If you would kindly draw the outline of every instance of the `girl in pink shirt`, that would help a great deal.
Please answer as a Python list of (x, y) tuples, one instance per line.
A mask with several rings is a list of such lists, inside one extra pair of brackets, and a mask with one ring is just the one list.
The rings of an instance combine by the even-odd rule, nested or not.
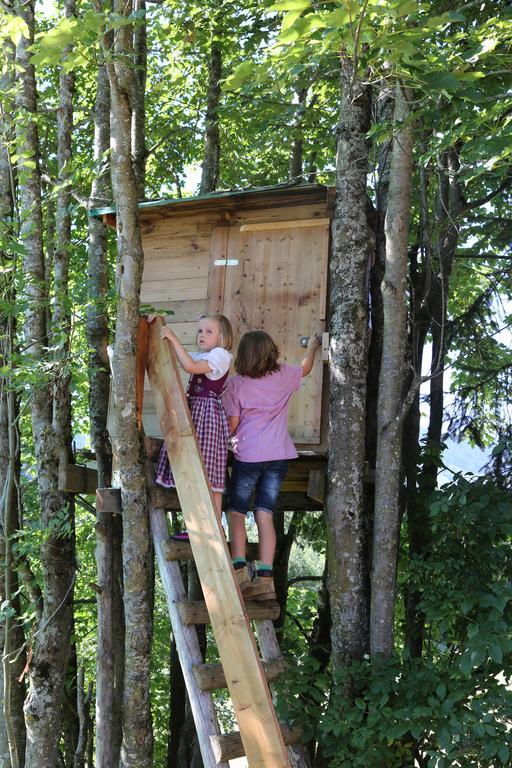
[[(320, 344), (318, 336), (310, 337), (305, 358), (299, 367), (277, 362), (278, 348), (270, 336), (263, 331), (250, 331), (241, 338), (235, 361), (237, 375), (228, 380), (223, 399), (235, 454), (229, 491), (228, 516), (233, 566), (244, 598), (259, 600), (275, 599), (275, 591), (272, 570), (276, 544), (276, 535), (273, 520), (273, 513), (283, 479), (286, 474), (289, 460), (297, 457), (297, 452), (288, 431), (288, 404), (293, 392), (299, 390), (302, 378), (310, 373), (314, 363), (315, 353)], [(255, 507), (254, 512), (259, 538), (259, 560), (255, 578), (250, 582), (246, 562), (246, 537), (245, 522), (251, 496), (255, 490)]]

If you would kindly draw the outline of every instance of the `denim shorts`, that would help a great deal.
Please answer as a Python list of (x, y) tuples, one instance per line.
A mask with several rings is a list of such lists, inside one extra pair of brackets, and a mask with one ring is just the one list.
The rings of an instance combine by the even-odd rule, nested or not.
[(259, 462), (243, 462), (235, 459), (233, 463), (229, 494), (228, 511), (234, 511), (246, 515), (249, 509), (252, 492), (255, 491), (255, 498), (254, 509), (273, 513), (283, 480), (288, 470), (288, 460), (278, 460)]

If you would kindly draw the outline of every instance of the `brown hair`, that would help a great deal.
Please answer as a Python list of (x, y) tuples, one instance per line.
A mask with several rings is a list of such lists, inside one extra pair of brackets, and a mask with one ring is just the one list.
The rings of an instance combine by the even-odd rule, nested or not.
[(229, 351), (233, 348), (233, 333), (230, 321), (226, 316), (216, 313), (211, 313), (209, 314), (204, 314), (200, 316), (199, 320), (204, 319), (210, 319), (215, 321), (218, 323), (220, 330), (220, 340), (223, 348)]
[(259, 330), (246, 332), (240, 340), (237, 351), (235, 362), (235, 369), (238, 374), (247, 376), (251, 378), (260, 378), (279, 369), (279, 365), (277, 361), (279, 353), (277, 346), (271, 337), (266, 332)]

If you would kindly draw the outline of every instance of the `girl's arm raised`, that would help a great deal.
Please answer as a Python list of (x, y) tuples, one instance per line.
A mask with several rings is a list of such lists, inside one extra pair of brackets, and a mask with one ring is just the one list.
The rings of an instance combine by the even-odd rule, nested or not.
[(202, 360), (194, 361), (185, 349), (173, 331), (164, 325), (161, 330), (161, 338), (166, 339), (172, 344), (179, 362), (182, 367), (187, 373), (196, 374), (211, 373), (212, 370), (207, 360)]
[(302, 362), (302, 377), (307, 376), (311, 371), (313, 367), (314, 363), (316, 350), (320, 347), (321, 343), (320, 336), (318, 335), (314, 335), (309, 338), (307, 346), (307, 350), (306, 355)]

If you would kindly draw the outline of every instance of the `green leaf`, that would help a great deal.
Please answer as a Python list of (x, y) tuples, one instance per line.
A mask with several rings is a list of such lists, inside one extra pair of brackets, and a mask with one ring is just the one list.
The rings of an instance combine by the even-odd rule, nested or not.
[(295, 10), (286, 13), (283, 19), (282, 24), (282, 29), (285, 30), (293, 26), (295, 22), (301, 15), (303, 11), (301, 10)]
[(29, 38), (29, 32), (27, 24), (21, 16), (16, 16), (8, 14), (5, 18), (4, 17), (2, 35), (7, 38), (8, 38), (17, 46), (22, 37)]
[(429, 73), (423, 76), (427, 81), (428, 85), (436, 90), (443, 91), (449, 91), (458, 90), (461, 86), (460, 82), (451, 72), (435, 72), (433, 73)]
[(439, 699), (442, 700), (445, 698), (446, 694), (446, 686), (444, 682), (442, 682), (437, 686), (436, 690), (436, 694)]
[(489, 654), (491, 659), (498, 664), (502, 664), (503, 660), (503, 652), (501, 646), (494, 642), (489, 649)]
[(280, 0), (271, 6), (270, 6), (269, 10), (278, 11), (298, 11), (302, 12), (312, 6), (310, 0)]
[(329, 13), (326, 17), (326, 24), (330, 27), (337, 28), (345, 26), (350, 22), (350, 13), (345, 8), (340, 8), (336, 10)]
[(255, 66), (253, 61), (247, 60), (241, 63), (230, 76), (224, 81), (224, 90), (237, 90), (253, 76)]

